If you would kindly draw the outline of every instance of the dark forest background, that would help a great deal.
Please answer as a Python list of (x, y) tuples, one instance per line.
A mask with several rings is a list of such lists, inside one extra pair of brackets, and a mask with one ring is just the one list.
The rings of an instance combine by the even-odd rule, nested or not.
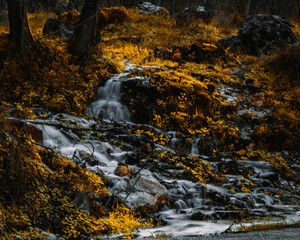
[[(147, 1), (159, 6), (166, 7), (172, 16), (177, 14), (187, 7), (204, 6), (209, 10), (216, 15), (230, 14), (233, 10), (237, 10), (241, 15), (257, 14), (261, 13), (279, 15), (285, 17), (294, 17), (298, 18), (300, 15), (300, 1), (294, 0), (263, 0), (265, 1), (257, 0), (184, 0), (186, 1), (178, 0), (147, 0)], [(60, 13), (68, 9), (76, 9), (81, 10), (84, 0), (24, 0), (27, 7), (27, 11), (31, 12), (38, 10), (52, 11), (58, 13)], [(135, 7), (145, 1), (137, 0), (103, 0), (100, 3), (100, 7), (119, 6), (130, 7)], [(7, 7), (6, 0), (0, 0), (0, 10), (6, 10)]]

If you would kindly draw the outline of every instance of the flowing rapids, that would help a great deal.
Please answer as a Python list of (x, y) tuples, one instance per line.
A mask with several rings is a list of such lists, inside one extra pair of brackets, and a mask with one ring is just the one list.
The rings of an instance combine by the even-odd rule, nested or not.
[[(43, 144), (52, 149), (73, 160), (78, 164), (98, 173), (103, 173), (108, 179), (109, 192), (118, 196), (129, 206), (134, 206), (138, 204), (138, 199), (143, 202), (153, 202), (153, 196), (146, 191), (138, 190), (130, 192), (118, 192), (117, 188), (126, 183), (126, 177), (122, 177), (115, 174), (116, 169), (120, 163), (126, 163), (132, 169), (137, 171), (141, 177), (161, 185), (161, 191), (167, 191), (168, 202), (154, 217), (164, 225), (155, 228), (138, 230), (137, 236), (141, 237), (164, 233), (174, 236), (193, 236), (223, 232), (230, 227), (232, 222), (225, 220), (245, 218), (243, 209), (247, 209), (247, 214), (255, 220), (269, 215), (273, 221), (286, 217), (285, 221), (290, 223), (300, 221), (299, 198), (292, 191), (284, 190), (284, 186), (291, 186), (292, 190), (297, 188), (294, 184), (280, 178), (274, 171), (272, 164), (264, 161), (245, 161), (228, 159), (226, 156), (209, 161), (210, 166), (217, 172), (222, 171), (222, 167), (232, 165), (252, 172), (251, 180), (256, 186), (251, 192), (245, 191), (235, 193), (230, 191), (232, 184), (239, 185), (244, 178), (242, 174), (234, 173), (224, 174), (227, 178), (221, 187), (217, 184), (202, 184), (182, 179), (179, 174), (175, 179), (176, 169), (160, 164), (157, 159), (151, 159), (152, 163), (156, 163), (156, 168), (147, 167), (147, 163), (142, 166), (134, 161), (125, 162), (127, 158), (135, 156), (136, 151), (133, 142), (144, 140), (140, 134), (134, 134), (130, 132), (131, 128), (138, 125), (131, 122), (129, 109), (120, 102), (122, 93), (121, 89), (122, 81), (130, 81), (129, 73), (137, 69), (128, 63), (123, 73), (117, 74), (108, 80), (106, 84), (98, 89), (97, 100), (88, 106), (87, 113), (92, 117), (101, 119), (104, 124), (100, 125), (95, 121), (63, 114), (57, 114), (50, 117), (46, 120), (30, 121), (43, 131)], [(175, 154), (182, 135), (176, 132), (165, 132), (152, 126), (143, 125), (170, 139), (169, 147), (155, 143), (155, 148), (159, 151), (169, 151)], [(190, 155), (199, 156), (205, 160), (210, 158), (201, 152), (201, 146), (205, 140), (200, 136), (196, 136), (191, 140)], [(222, 94), (230, 101), (237, 101), (232, 91), (224, 88)], [(266, 192), (283, 192), (285, 198), (281, 198), (277, 195), (271, 195)], [(239, 206), (236, 210), (229, 207), (230, 205)], [(240, 225), (236, 224), (231, 227), (232, 231)], [(245, 129), (245, 137), (249, 135)], [(206, 218), (210, 221), (202, 221)], [(140, 77), (146, 81), (146, 78)]]

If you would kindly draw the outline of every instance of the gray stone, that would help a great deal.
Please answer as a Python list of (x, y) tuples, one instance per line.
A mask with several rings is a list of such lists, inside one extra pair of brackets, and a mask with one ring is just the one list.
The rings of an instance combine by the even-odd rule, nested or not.
[(44, 238), (47, 240), (57, 240), (57, 237), (53, 234), (49, 233), (51, 234), (49, 234)]
[(294, 44), (298, 42), (291, 28), (292, 24), (287, 20), (275, 15), (257, 15), (253, 16), (251, 15), (246, 18), (245, 22), (241, 28), (236, 36), (232, 36), (224, 38), (219, 40), (219, 44), (226, 48), (229, 47), (233, 51), (240, 51), (247, 54), (262, 57), (282, 47)]
[(142, 2), (144, 3), (140, 4), (138, 8), (140, 13), (146, 14), (148, 15), (157, 14), (164, 10), (164, 8), (159, 6), (153, 5), (152, 3), (148, 2)]
[(116, 196), (122, 201), (124, 201), (124, 204), (128, 207), (135, 210), (136, 209), (147, 205), (151, 206), (156, 205), (159, 198), (163, 196), (167, 196), (167, 189), (162, 185), (155, 179), (144, 176), (140, 176), (134, 177), (127, 175), (118, 183), (117, 183), (112, 192)]
[(81, 191), (76, 195), (76, 196), (74, 200), (74, 202), (78, 207), (78, 209), (80, 209), (84, 212), (89, 216), (90, 216), (90, 211), (89, 204), (90, 194), (89, 192)]

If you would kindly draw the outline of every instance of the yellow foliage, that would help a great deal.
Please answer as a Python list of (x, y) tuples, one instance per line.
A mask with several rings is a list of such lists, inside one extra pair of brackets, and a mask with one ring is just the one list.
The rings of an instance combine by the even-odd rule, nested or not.
[[(139, 227), (149, 226), (153, 223), (143, 223), (140, 217), (130, 210), (122, 206), (117, 205), (111, 212), (108, 219), (87, 216), (83, 211), (79, 210), (71, 200), (78, 191), (90, 192), (101, 197), (106, 196), (108, 192), (105, 186), (105, 178), (90, 172), (79, 167), (73, 162), (39, 146), (32, 144), (27, 140), (24, 141), (22, 133), (22, 127), (17, 124), (6, 119), (5, 114), (5, 108), (0, 108), (0, 136), (2, 140), (0, 144), (0, 172), (6, 172), (5, 176), (1, 173), (0, 178), (1, 183), (4, 184), (0, 194), (0, 226), (9, 226), (4, 230), (6, 235), (12, 237), (18, 235), (26, 239), (44, 239), (39, 233), (47, 227), (50, 232), (58, 230), (52, 228), (59, 224), (66, 238), (74, 239), (82, 234), (96, 235), (122, 233), (129, 238), (133, 236), (133, 230)], [(14, 201), (10, 201), (12, 197)]]
[(79, 21), (80, 16), (80, 12), (79, 12), (76, 10), (72, 10), (65, 12), (58, 16), (58, 18), (65, 26), (69, 28), (73, 28), (75, 27), (75, 23)]
[(64, 226), (65, 226), (63, 230), (64, 234), (67, 239), (71, 238), (72, 239), (77, 238), (81, 233), (87, 234), (91, 236), (98, 236), (104, 233), (113, 234), (117, 234), (121, 233), (124, 234), (124, 238), (133, 238), (136, 233), (132, 232), (138, 228), (149, 226), (153, 226), (151, 222), (143, 223), (140, 217), (135, 213), (131, 210), (123, 206), (117, 205), (112, 212), (109, 213), (108, 219), (102, 219), (104, 218), (97, 219), (89, 217), (84, 213), (78, 209), (74, 209), (63, 221)]
[[(212, 137), (220, 142), (220, 150), (234, 150), (239, 140), (238, 131), (230, 120), (239, 105), (226, 102), (219, 92), (218, 84), (238, 85), (243, 83), (237, 80), (232, 81), (232, 77), (221, 70), (226, 66), (235, 66), (235, 61), (227, 62), (217, 59), (214, 65), (190, 63), (179, 64), (154, 56), (153, 51), (157, 46), (168, 49), (177, 46), (189, 46), (194, 43), (202, 46), (205, 50), (212, 51), (216, 49), (214, 44), (221, 38), (231, 34), (238, 29), (221, 26), (215, 21), (209, 24), (194, 22), (188, 26), (177, 28), (164, 15), (168, 14), (148, 15), (139, 14), (137, 9), (111, 8), (103, 8), (100, 13), (102, 20), (101, 31), (103, 46), (98, 46), (87, 64), (80, 64), (67, 52), (67, 43), (56, 37), (41, 38), (43, 25), (47, 17), (56, 15), (41, 13), (28, 15), (30, 27), (36, 41), (36, 47), (23, 62), (11, 52), (7, 26), (0, 26), (0, 54), (1, 84), (0, 95), (1, 101), (15, 102), (17, 109), (16, 117), (36, 118), (29, 107), (40, 106), (52, 111), (72, 113), (78, 115), (84, 112), (88, 103), (94, 99), (97, 86), (102, 83), (110, 76), (123, 70), (122, 61), (130, 61), (138, 66), (142, 65), (167, 67), (167, 71), (147, 68), (138, 73), (131, 73), (151, 77), (150, 83), (158, 86), (159, 96), (155, 101), (164, 111), (153, 111), (151, 123), (160, 128), (170, 130), (178, 130), (189, 135), (185, 142), (190, 142), (193, 134)], [(97, 218), (89, 216), (77, 208), (71, 199), (79, 191), (89, 191), (102, 197), (108, 194), (104, 177), (89, 172), (79, 167), (69, 160), (33, 144), (22, 136), (22, 126), (6, 119), (4, 109), (0, 110), (0, 171), (6, 173), (0, 175), (0, 181), (3, 186), (0, 193), (0, 227), (10, 224), (20, 229), (9, 229), (6, 234), (12, 238), (17, 234), (26, 239), (41, 239), (40, 230), (45, 230), (45, 223), (50, 232), (58, 225), (66, 238), (74, 239), (82, 234), (96, 235), (121, 233), (130, 238), (134, 236), (133, 232), (136, 228), (146, 226), (136, 214), (123, 206), (116, 206), (109, 214), (109, 218)], [(273, 117), (294, 134), (283, 144), (299, 145), (299, 97), (299, 87), (292, 86), (287, 78), (277, 79), (273, 72), (267, 71), (263, 60), (254, 57), (239, 55), (233, 59), (241, 61), (247, 70), (245, 75), (245, 79), (253, 79), (256, 87), (264, 86), (265, 95), (264, 104), (274, 110)], [(169, 164), (187, 172), (187, 179), (204, 183), (212, 182), (222, 182), (224, 176), (216, 174), (207, 162), (195, 157), (183, 157), (167, 152), (160, 152), (153, 150), (153, 155), (160, 161)], [(277, 172), (288, 178), (292, 178), (289, 167), (283, 156), (259, 151), (242, 151), (235, 152), (243, 159), (270, 161)], [(135, 128), (132, 133), (146, 135), (157, 143), (167, 145), (170, 139), (149, 129)], [(79, 17), (79, 12), (61, 14), (60, 19), (68, 26)], [(272, 130), (265, 125), (260, 125), (256, 131), (257, 136), (271, 136)], [(250, 192), (254, 184), (245, 178), (240, 191)], [(296, 36), (300, 36), (299, 24), (294, 23)], [(257, 148), (267, 148), (268, 141), (263, 141)], [(9, 196), (13, 196), (15, 203), (12, 204)], [(134, 113), (134, 100), (130, 109)], [(2, 102), (3, 106), (10, 106)]]
[[(85, 66), (79, 67), (79, 63), (75, 61), (68, 52), (66, 43), (57, 38), (43, 39), (37, 44), (37, 48), (32, 52), (30, 58), (32, 59), (30, 63), (21, 62), (16, 58), (9, 55), (9, 43), (4, 39), (9, 36), (1, 34), (0, 37), (1, 41), (0, 52), (2, 57), (0, 61), (0, 65), (4, 77), (0, 80), (2, 87), (0, 91), (1, 100), (19, 102), (25, 107), (31, 107), (38, 105), (50, 110), (68, 112), (77, 115), (84, 112), (88, 103), (95, 97), (94, 90), (98, 85), (102, 81), (111, 74), (109, 71), (113, 72), (120, 71), (120, 67), (104, 58), (99, 57)], [(96, 49), (95, 53), (99, 54), (100, 49)]]
[(282, 229), (294, 227), (297, 228), (299, 227), (299, 223), (293, 224), (292, 224), (285, 222), (274, 223), (270, 223), (264, 222), (266, 223), (258, 224), (254, 224), (250, 226), (241, 226), (239, 229), (238, 227), (238, 231), (245, 232), (261, 231), (272, 230), (282, 230)]

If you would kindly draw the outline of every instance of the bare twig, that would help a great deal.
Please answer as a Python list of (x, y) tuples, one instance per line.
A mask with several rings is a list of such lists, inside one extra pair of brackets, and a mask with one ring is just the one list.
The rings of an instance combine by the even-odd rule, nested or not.
[(138, 175), (138, 176), (132, 187), (132, 189), (129, 189), (132, 191), (129, 191), (127, 195), (123, 200), (122, 202), (125, 202), (126, 200), (133, 191), (131, 190), (134, 190), (135, 186), (140, 178), (142, 176), (139, 174), (140, 172), (144, 167), (141, 167), (137, 173), (135, 174)]
[(234, 224), (232, 223), (226, 230), (221, 233), (221, 234), (228, 233), (230, 232), (231, 228)]
[(25, 139), (29, 141), (33, 144), (43, 148), (52, 152), (53, 153), (55, 152), (50, 148), (42, 145), (33, 141), (29, 138), (25, 136), (23, 136)]
[(84, 161), (87, 159), (92, 158), (94, 160), (96, 160), (94, 157), (95, 148), (93, 144), (92, 143), (88, 141), (89, 142), (86, 142), (92, 146), (92, 149), (91, 149), (87, 146), (85, 144), (81, 144), (83, 145), (90, 151), (91, 155), (91, 156), (86, 157), (81, 160)]
[(296, 193), (296, 188), (294, 189), (291, 184), (289, 180), (287, 182), (292, 192), (296, 194), (297, 192)]

